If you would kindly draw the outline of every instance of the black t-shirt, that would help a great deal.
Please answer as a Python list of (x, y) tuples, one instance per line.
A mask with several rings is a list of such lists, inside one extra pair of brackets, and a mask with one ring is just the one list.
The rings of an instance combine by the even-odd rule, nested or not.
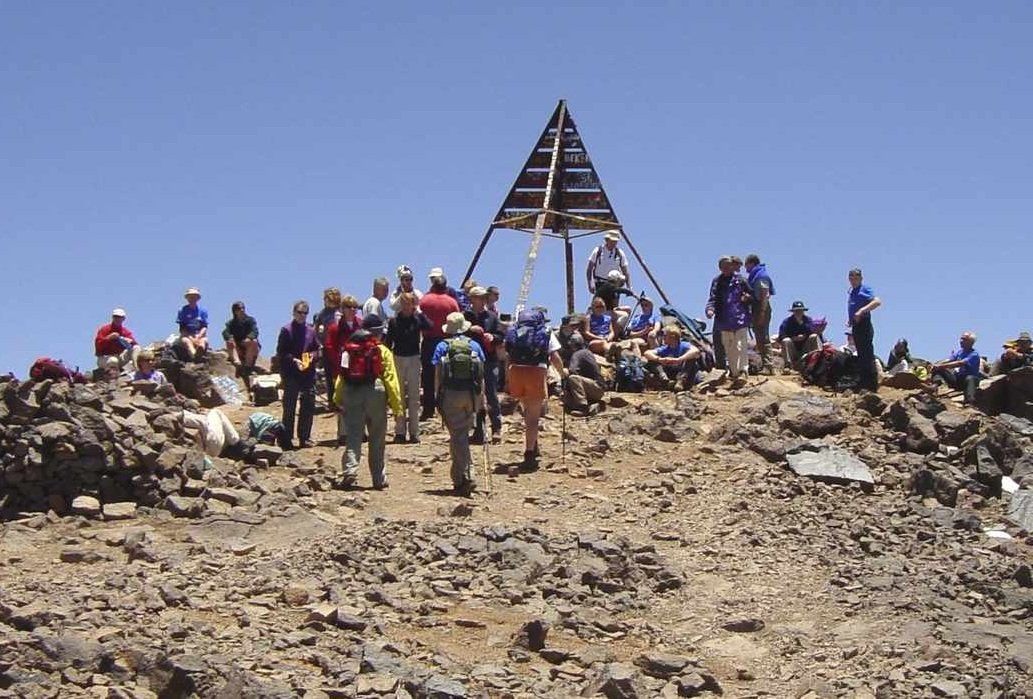
[(421, 330), (429, 329), (431, 325), (429, 319), (423, 314), (418, 312), (413, 315), (407, 317), (399, 315), (394, 316), (389, 319), (384, 341), (385, 345), (397, 356), (415, 356), (420, 354)]
[(602, 376), (597, 361), (593, 352), (587, 348), (583, 348), (574, 352), (570, 360), (568, 368), (571, 374), (579, 375), (597, 381), (602, 381)]

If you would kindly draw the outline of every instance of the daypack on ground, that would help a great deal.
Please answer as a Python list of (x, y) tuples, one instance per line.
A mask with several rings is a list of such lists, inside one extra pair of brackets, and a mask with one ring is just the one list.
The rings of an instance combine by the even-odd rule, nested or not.
[(250, 390), (252, 401), (255, 406), (261, 406), (276, 402), (279, 398), (280, 377), (274, 373), (269, 375), (253, 376), (251, 379)]
[(616, 390), (620, 392), (642, 392), (645, 387), (646, 372), (644, 363), (638, 355), (624, 353), (618, 360), (616, 374)]
[(548, 360), (549, 333), (542, 313), (537, 311), (522, 311), (518, 316), (517, 323), (508, 330), (505, 339), (505, 347), (511, 363), (534, 366), (544, 363)]
[(470, 338), (463, 336), (458, 336), (446, 340), (447, 351), (441, 360), (443, 369), (442, 388), (450, 390), (457, 390), (479, 392), (481, 387), (484, 373), (483, 364), (480, 359), (473, 350)]
[(48, 380), (63, 380), (72, 383), (86, 383), (86, 377), (77, 371), (74, 371), (65, 366), (61, 360), (55, 359), (48, 357), (41, 357), (36, 359), (30, 368), (29, 373), (30, 378), (37, 381)]
[(375, 335), (363, 330), (359, 330), (352, 334), (343, 347), (343, 355), (347, 357), (347, 366), (342, 366), (341, 375), (346, 383), (353, 384), (370, 384), (383, 375), (383, 363), (378, 341)]

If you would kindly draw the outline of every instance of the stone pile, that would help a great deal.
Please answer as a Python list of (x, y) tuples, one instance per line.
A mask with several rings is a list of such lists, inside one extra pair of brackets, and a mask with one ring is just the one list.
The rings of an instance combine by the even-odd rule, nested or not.
[(0, 378), (0, 510), (68, 513), (115, 518), (130, 516), (137, 505), (148, 507), (175, 506), (192, 485), (195, 489), (211, 468), (194, 435), (183, 427), (182, 413), (184, 408), (197, 410), (197, 403), (176, 393), (172, 386), (125, 383), (78, 385), (47, 380), (39, 382)]

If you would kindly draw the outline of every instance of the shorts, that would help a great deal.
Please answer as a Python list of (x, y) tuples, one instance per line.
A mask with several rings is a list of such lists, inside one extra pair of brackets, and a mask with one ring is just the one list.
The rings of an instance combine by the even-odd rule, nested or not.
[(543, 400), (547, 399), (546, 376), (546, 367), (510, 364), (507, 373), (507, 391), (510, 396), (519, 400)]

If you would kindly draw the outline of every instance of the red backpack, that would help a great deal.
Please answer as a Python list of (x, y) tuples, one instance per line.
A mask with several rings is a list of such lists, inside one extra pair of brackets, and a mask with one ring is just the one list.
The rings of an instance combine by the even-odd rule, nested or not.
[(383, 362), (378, 340), (376, 336), (366, 331), (358, 331), (353, 333), (343, 347), (343, 354), (348, 357), (348, 363), (346, 367), (342, 367), (341, 374), (347, 384), (370, 384), (383, 375)]
[(61, 360), (55, 359), (48, 357), (38, 357), (30, 368), (29, 373), (30, 378), (36, 381), (51, 380), (63, 380), (72, 383), (85, 383), (87, 378), (77, 371), (74, 371), (66, 367)]

